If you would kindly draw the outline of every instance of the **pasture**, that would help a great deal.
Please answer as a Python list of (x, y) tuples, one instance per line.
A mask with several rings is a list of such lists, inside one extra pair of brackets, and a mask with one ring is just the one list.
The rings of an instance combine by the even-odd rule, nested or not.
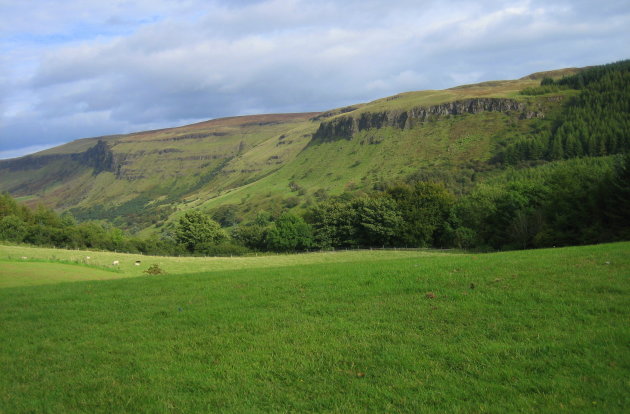
[[(454, 254), (435, 252), (345, 252), (239, 258), (152, 258), (112, 253), (82, 252), (0, 246), (0, 412), (409, 412), (554, 412), (628, 412), (630, 404), (630, 242), (604, 245), (485, 254)], [(141, 272), (155, 262), (168, 273), (150, 277)]]
[[(169, 275), (229, 270), (252, 269), (330, 263), (363, 262), (381, 261), (387, 259), (423, 257), (432, 257), (438, 255), (457, 254), (435, 250), (343, 250), (332, 252), (318, 252), (286, 255), (268, 254), (245, 257), (182, 257), (150, 256), (102, 251), (69, 250), (11, 245), (0, 245), (0, 287), (56, 283), (64, 281), (76, 281), (74, 274), (80, 274), (78, 269), (82, 269), (83, 281), (142, 276), (151, 265), (156, 264)], [(58, 264), (81, 265), (73, 274), (64, 271)], [(29, 270), (40, 266), (34, 263), (47, 263), (48, 272), (33, 272)], [(23, 278), (13, 273), (17, 263), (21, 263), (21, 273), (28, 273), (31, 277)]]

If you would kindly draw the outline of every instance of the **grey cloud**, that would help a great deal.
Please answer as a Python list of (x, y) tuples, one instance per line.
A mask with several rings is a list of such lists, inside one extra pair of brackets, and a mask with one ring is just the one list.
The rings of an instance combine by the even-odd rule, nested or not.
[[(274, 112), (323, 110), (415, 89), (437, 89), (475, 81), (522, 76), (534, 71), (607, 62), (627, 57), (629, 40), (630, 6), (614, 0), (596, 8), (589, 2), (550, 1), (422, 2), (407, 0), (396, 2), (347, 0), (314, 2), (281, 0), (230, 3), (189, 1), (177, 2), (178, 15), (170, 15), (169, 2), (158, 2), (154, 12), (162, 17), (139, 25), (131, 34), (118, 34), (93, 41), (54, 45), (46, 55), (38, 55), (38, 68), (22, 91), (34, 96), (29, 109), (4, 119), (0, 136), (14, 137), (0, 144), (8, 148), (88, 136), (175, 125), (190, 121), (255, 112)], [(105, 25), (131, 25), (152, 2), (140, 2), (130, 20), (115, 20), (120, 11), (114, 7), (103, 9)]]

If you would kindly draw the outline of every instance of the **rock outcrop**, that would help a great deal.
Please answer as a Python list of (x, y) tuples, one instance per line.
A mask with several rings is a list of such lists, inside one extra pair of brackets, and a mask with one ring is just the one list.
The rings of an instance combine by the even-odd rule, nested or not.
[(117, 164), (113, 153), (105, 141), (99, 140), (95, 146), (90, 148), (83, 153), (73, 154), (74, 159), (78, 161), (85, 166), (92, 167), (94, 170), (93, 174), (96, 175), (104, 171), (115, 172), (117, 168)]
[(524, 102), (503, 98), (477, 98), (456, 101), (428, 107), (416, 107), (406, 111), (365, 112), (356, 117), (350, 116), (337, 117), (329, 121), (322, 122), (313, 137), (313, 142), (324, 142), (342, 139), (351, 139), (354, 134), (360, 131), (368, 129), (379, 129), (385, 127), (391, 127), (401, 129), (410, 128), (416, 124), (455, 115), (474, 114), (485, 112), (513, 112), (520, 113), (520, 118), (525, 119), (544, 116), (541, 112), (530, 110)]
[(0, 161), (0, 170), (6, 169), (11, 172), (37, 170), (55, 162), (70, 163), (74, 162), (87, 167), (93, 168), (95, 175), (104, 171), (114, 172), (118, 169), (118, 164), (114, 155), (107, 143), (103, 140), (99, 140), (96, 145), (81, 153), (63, 154), (30, 155), (18, 158)]

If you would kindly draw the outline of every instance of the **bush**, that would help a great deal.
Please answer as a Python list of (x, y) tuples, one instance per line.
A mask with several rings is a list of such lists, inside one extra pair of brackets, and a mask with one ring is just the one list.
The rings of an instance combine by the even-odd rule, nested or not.
[(163, 269), (160, 268), (158, 264), (153, 264), (147, 269), (143, 272), (149, 275), (156, 275), (163, 274), (165, 273)]
[(260, 250), (265, 250), (267, 245), (267, 233), (269, 229), (269, 225), (261, 225), (254, 223), (250, 223), (247, 225), (242, 225), (233, 229), (232, 234), (233, 239), (245, 246), (251, 249)]

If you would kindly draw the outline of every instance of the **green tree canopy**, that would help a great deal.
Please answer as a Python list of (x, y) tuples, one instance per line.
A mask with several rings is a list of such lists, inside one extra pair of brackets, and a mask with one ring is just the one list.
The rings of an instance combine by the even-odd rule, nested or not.
[(217, 244), (225, 240), (227, 236), (218, 223), (210, 218), (210, 216), (199, 211), (188, 211), (180, 219), (175, 231), (175, 237), (178, 242), (186, 247), (187, 250), (193, 252), (203, 245), (212, 244)]
[(28, 232), (28, 226), (22, 219), (15, 215), (11, 214), (4, 217), (0, 220), (0, 240), (5, 240), (15, 242), (22, 242), (27, 234)]
[(400, 185), (390, 188), (388, 192), (396, 202), (404, 223), (398, 238), (400, 242), (410, 246), (424, 247), (433, 244), (439, 238), (439, 234), (454, 202), (454, 196), (448, 192), (444, 186), (440, 184), (425, 182), (419, 182), (412, 186), (406, 185)]
[(283, 213), (270, 228), (267, 234), (267, 245), (270, 250), (280, 251), (284, 252), (305, 250), (313, 246), (313, 235), (310, 227), (301, 217), (288, 213)]

